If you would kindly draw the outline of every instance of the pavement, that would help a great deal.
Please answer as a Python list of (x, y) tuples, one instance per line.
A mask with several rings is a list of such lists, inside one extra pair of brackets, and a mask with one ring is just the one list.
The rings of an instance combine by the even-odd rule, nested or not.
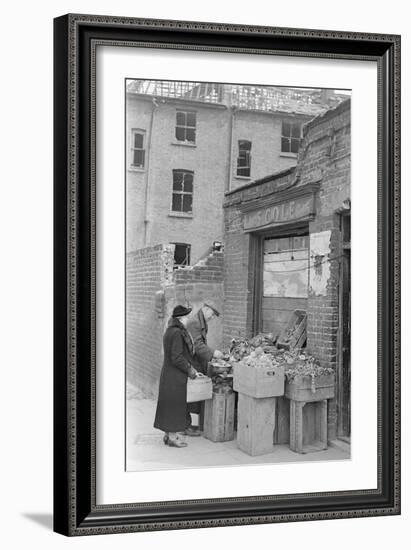
[[(131, 393), (127, 399), (127, 421), (126, 425), (127, 435), (127, 471), (140, 471), (208, 467), (214, 467), (256, 464), (267, 464), (315, 461), (345, 460), (350, 458), (350, 448), (346, 445), (332, 445), (325, 450), (302, 454), (291, 451), (287, 445), (274, 445), (272, 453), (254, 457), (250, 456), (239, 449), (236, 440), (216, 443), (201, 437), (186, 437), (188, 446), (181, 448), (169, 447), (163, 443), (163, 433), (153, 427), (156, 405), (156, 401)], [(193, 423), (196, 423), (196, 415), (193, 415)]]

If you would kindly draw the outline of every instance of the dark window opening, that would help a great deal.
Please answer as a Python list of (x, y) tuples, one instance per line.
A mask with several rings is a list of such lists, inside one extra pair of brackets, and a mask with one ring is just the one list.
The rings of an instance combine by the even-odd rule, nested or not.
[(239, 140), (238, 143), (237, 173), (237, 176), (250, 177), (251, 171), (251, 142), (246, 140)]
[(351, 240), (351, 218), (349, 214), (343, 214), (341, 217), (341, 227), (343, 244), (349, 244)]
[(302, 124), (298, 122), (283, 121), (282, 124), (281, 147), (281, 152), (292, 153), (298, 153), (302, 137)]
[(175, 245), (174, 260), (174, 268), (177, 268), (179, 266), (186, 266), (190, 265), (190, 259), (191, 245), (186, 243), (171, 243)]
[(131, 164), (133, 167), (144, 168), (145, 156), (144, 141), (145, 133), (141, 131), (132, 130), (132, 137), (131, 152), (132, 156), (131, 160)]
[(189, 142), (190, 143), (195, 143), (196, 139), (196, 112), (188, 111), (177, 111), (176, 118), (176, 127), (175, 134), (177, 141)]
[(173, 170), (173, 182), (172, 205), (172, 211), (177, 212), (181, 212), (190, 214), (192, 213), (193, 195), (193, 172), (189, 172), (181, 170)]

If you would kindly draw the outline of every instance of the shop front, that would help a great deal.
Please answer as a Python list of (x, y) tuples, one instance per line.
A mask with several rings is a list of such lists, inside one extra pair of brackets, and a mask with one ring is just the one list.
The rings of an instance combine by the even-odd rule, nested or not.
[[(338, 230), (342, 253), (336, 257), (337, 246), (331, 246), (333, 230), (317, 231), (319, 219), (316, 210), (321, 183), (317, 182), (296, 186), (292, 184), (292, 174), (288, 174), (289, 186), (279, 179), (277, 191), (271, 192), (275, 187), (275, 178), (268, 194), (266, 184), (260, 184), (260, 193), (255, 192), (259, 185), (234, 192), (229, 196), (226, 204), (228, 229), (226, 244), (227, 262), (237, 254), (237, 262), (242, 265), (234, 280), (226, 279), (226, 303), (227, 315), (225, 328), (227, 337), (239, 336), (252, 337), (260, 333), (268, 334), (274, 342), (279, 342), (296, 313), (306, 316), (306, 329), (296, 344), (317, 358), (323, 366), (336, 367), (337, 381), (340, 388), (336, 398), (330, 405), (331, 433), (340, 436), (349, 437), (349, 378), (347, 374), (349, 351), (349, 249), (343, 241), (344, 233)], [(281, 443), (289, 440), (289, 403), (284, 399), (278, 401), (276, 442)], [(239, 307), (241, 276), (244, 284), (245, 311), (243, 330), (230, 330), (228, 313), (236, 301)], [(337, 278), (341, 284), (332, 284)], [(335, 217), (337, 223), (339, 216), (336, 212)], [(227, 264), (226, 273), (231, 269)]]
[[(225, 202), (224, 341), (228, 347), (232, 338), (241, 337), (250, 338), (260, 333), (270, 334), (275, 342), (287, 330), (287, 326), (294, 312), (302, 312), (306, 317), (305, 335), (296, 343), (317, 359), (321, 367), (332, 368), (335, 375), (335, 398), (328, 400), (328, 439), (342, 438), (349, 442), (350, 430), (350, 167), (350, 107), (348, 103), (307, 124), (302, 151), (296, 167), (267, 177), (227, 193)], [(276, 435), (281, 438), (281, 429)]]
[(317, 186), (310, 185), (273, 194), (269, 199), (263, 198), (250, 201), (240, 207), (243, 212), (244, 231), (250, 235), (251, 255), (255, 262), (254, 270), (256, 277), (253, 287), (253, 333), (272, 333), (274, 341), (284, 331), (294, 310), (307, 312), (307, 305), (309, 285), (309, 222), (315, 215), (315, 194)]

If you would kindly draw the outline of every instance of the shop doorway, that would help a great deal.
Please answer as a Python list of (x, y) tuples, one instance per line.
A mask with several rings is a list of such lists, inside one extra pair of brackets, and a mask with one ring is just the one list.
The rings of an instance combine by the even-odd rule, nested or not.
[(309, 254), (309, 238), (307, 234), (288, 236), (269, 236), (264, 238), (262, 248), (263, 264), (262, 291), (260, 321), (260, 330), (265, 333), (272, 333), (275, 339), (287, 325), (294, 310), (307, 310)]
[(351, 348), (351, 318), (350, 314), (351, 306), (351, 261), (350, 238), (350, 215), (341, 215), (342, 252), (340, 260), (340, 282), (339, 305), (339, 323), (340, 327), (339, 352), (339, 357), (337, 377), (337, 386), (338, 416), (337, 423), (338, 437), (348, 442), (350, 438), (351, 424)]

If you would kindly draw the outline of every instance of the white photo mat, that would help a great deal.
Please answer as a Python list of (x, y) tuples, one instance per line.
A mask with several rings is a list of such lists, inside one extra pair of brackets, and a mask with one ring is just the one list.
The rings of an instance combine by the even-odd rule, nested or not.
[[(125, 47), (97, 46), (97, 112), (96, 116), (97, 152), (97, 340), (96, 361), (97, 403), (96, 490), (97, 504), (108, 504), (194, 499), (375, 489), (377, 485), (377, 65), (373, 62), (279, 56)], [(301, 86), (352, 90), (352, 133), (351, 228), (352, 238), (351, 409), (352, 419), (351, 460), (307, 462), (143, 472), (125, 472), (125, 138), (125, 78), (220, 82), (269, 85)]]

